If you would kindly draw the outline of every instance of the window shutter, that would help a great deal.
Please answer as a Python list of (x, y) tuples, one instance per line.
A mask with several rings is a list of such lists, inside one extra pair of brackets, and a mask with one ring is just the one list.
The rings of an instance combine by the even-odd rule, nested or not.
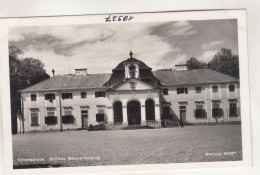
[(104, 114), (96, 114), (96, 121), (104, 121)]
[(57, 121), (57, 117), (52, 118), (55, 120), (53, 120), (56, 125)]
[(207, 118), (206, 112), (203, 108), (203, 114), (202, 112), (203, 118)]
[(185, 94), (188, 94), (188, 88), (185, 88)]

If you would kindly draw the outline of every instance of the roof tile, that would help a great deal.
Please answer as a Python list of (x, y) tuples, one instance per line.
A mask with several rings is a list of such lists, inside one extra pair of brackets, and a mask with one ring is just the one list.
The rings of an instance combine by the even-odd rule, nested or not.
[[(22, 90), (22, 92), (31, 91), (52, 90), (75, 89), (82, 89), (101, 88), (106, 89), (105, 83), (111, 78), (111, 74), (91, 74), (87, 75), (80, 75), (82, 76), (71, 75), (57, 76), (43, 81), (39, 83)], [(207, 83), (230, 82), (235, 82), (239, 81), (239, 79), (214, 71), (207, 69), (196, 69), (198, 70), (178, 71), (168, 71), (170, 70), (162, 71), (154, 71), (153, 74), (160, 82), (163, 85), (171, 85), (194, 84)], [(119, 82), (118, 78), (124, 78), (123, 76), (121, 77), (117, 77), (112, 84), (116, 82), (119, 83), (123, 81), (121, 79)], [(150, 76), (146, 75), (150, 78)]]
[(45, 90), (68, 89), (81, 89), (98, 88), (105, 88), (104, 83), (110, 79), (111, 74), (91, 74), (87, 75), (67, 75), (51, 77), (52, 78), (43, 81), (39, 83), (22, 90), (23, 91)]
[(207, 69), (195, 69), (197, 70), (179, 71), (157, 71), (153, 72), (154, 76), (158, 79), (160, 80), (161, 84), (166, 85), (170, 85), (189, 84), (209, 83), (211, 82), (226, 82), (239, 81), (239, 79), (211, 70)]

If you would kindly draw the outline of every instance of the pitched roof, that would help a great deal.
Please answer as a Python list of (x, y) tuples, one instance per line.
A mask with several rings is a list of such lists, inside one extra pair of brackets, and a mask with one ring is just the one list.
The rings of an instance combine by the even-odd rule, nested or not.
[(68, 75), (58, 76), (52, 77), (39, 83), (22, 90), (22, 92), (31, 91), (51, 90), (55, 90), (60, 89), (58, 90), (67, 89), (80, 89), (99, 88), (105, 88), (104, 83), (110, 79), (111, 74), (91, 74), (87, 75), (83, 75), (81, 76), (73, 75)]
[(239, 79), (220, 73), (212, 70), (206, 69), (195, 69), (197, 70), (177, 71), (157, 71), (153, 72), (154, 76), (158, 79), (159, 79), (162, 85), (174, 85), (191, 84), (210, 83), (232, 82), (236, 82), (240, 80)]
[[(88, 75), (77, 76), (75, 75), (70, 75), (58, 76), (50, 78), (39, 83), (22, 90), (22, 92), (33, 91), (61, 90), (72, 89), (89, 89), (93, 88), (98, 89), (108, 89), (108, 87), (104, 84), (110, 80), (111, 74), (90, 74)], [(214, 71), (207, 69), (196, 69), (198, 70), (179, 71), (161, 70), (152, 72), (152, 76), (156, 79), (158, 79), (162, 85), (187, 85), (191, 84), (210, 83), (235, 82), (239, 82), (239, 79)], [(121, 83), (124, 81), (124, 76), (120, 77), (116, 77), (116, 82)], [(152, 82), (146, 82), (149, 84), (155, 84)], [(151, 78), (149, 74), (148, 78)], [(142, 78), (141, 81), (145, 81)]]

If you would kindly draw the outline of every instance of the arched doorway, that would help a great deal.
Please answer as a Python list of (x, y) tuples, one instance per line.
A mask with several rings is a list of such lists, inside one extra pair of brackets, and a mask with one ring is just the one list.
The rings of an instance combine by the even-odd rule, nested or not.
[(127, 105), (128, 122), (128, 125), (140, 125), (141, 123), (141, 107), (139, 102), (137, 101), (130, 101)]
[(149, 100), (146, 100), (145, 104), (146, 116), (146, 120), (155, 120), (155, 108), (154, 101), (151, 99), (147, 99)]
[(123, 120), (122, 105), (123, 104), (119, 101), (115, 102), (113, 106), (114, 116), (114, 123), (115, 125), (120, 124), (122, 124)]

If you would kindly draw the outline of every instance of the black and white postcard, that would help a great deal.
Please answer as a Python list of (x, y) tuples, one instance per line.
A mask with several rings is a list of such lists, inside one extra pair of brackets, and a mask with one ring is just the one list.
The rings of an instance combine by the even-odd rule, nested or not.
[(5, 170), (7, 174), (61, 174), (65, 167), (67, 173), (97, 172), (140, 171), (210, 168), (251, 167), (251, 145), (248, 72), (246, 14), (245, 10), (222, 10), (218, 11), (196, 11), (149, 13), (110, 14), (94, 15), (16, 18), (1, 19), (2, 26), (0, 30), (1, 39), (0, 43), (2, 63), (2, 97)]

